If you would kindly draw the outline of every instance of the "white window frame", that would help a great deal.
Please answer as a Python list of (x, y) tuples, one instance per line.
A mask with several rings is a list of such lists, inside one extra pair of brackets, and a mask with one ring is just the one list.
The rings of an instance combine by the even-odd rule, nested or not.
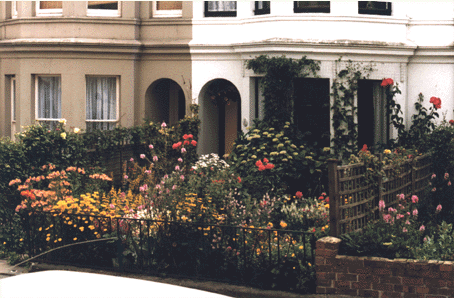
[(17, 5), (17, 1), (12, 1), (11, 6), (11, 18), (13, 18), (13, 19), (18, 17)]
[(167, 18), (165, 17), (173, 18), (182, 17), (182, 9), (178, 10), (158, 10), (157, 7), (157, 2), (160, 2), (158, 1), (153, 1), (153, 17)]
[(10, 85), (11, 93), (11, 97), (10, 95), (11, 101), (11, 119), (12, 123), (16, 123), (16, 80), (15, 76), (11, 76), (11, 87)]
[(36, 15), (39, 16), (62, 16), (62, 8), (60, 9), (41, 9), (40, 6), (40, 2), (42, 1), (36, 1)]
[(118, 8), (117, 10), (99, 9), (89, 9), (88, 6), (88, 0), (87, 2), (86, 1), (87, 5), (86, 12), (87, 10), (87, 16), (94, 17), (121, 17), (121, 11), (122, 5), (121, 1), (117, 1), (118, 3)]
[[(40, 118), (38, 117), (39, 113), (39, 78), (42, 77), (59, 77), (60, 79), (60, 86), (62, 86), (62, 82), (61, 75), (35, 75), (35, 120), (36, 120), (40, 122), (53, 122), (58, 121), (62, 119), (61, 114), (59, 118)], [(60, 92), (60, 108), (62, 104), (62, 95)], [(60, 111), (60, 115), (61, 113), (63, 111)]]
[(103, 123), (107, 122), (110, 123), (115, 123), (115, 124), (119, 122), (119, 112), (120, 104), (119, 106), (120, 98), (120, 76), (116, 75), (86, 75), (85, 82), (85, 92), (87, 95), (87, 79), (90, 78), (116, 78), (116, 104), (115, 102), (116, 108), (116, 115), (115, 119), (87, 119), (87, 97), (86, 95), (85, 102), (85, 122), (88, 123), (98, 122)]

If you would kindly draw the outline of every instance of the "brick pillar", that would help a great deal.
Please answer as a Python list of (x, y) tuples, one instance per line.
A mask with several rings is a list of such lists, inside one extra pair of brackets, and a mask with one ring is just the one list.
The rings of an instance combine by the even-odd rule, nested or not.
[(339, 250), (339, 246), (341, 242), (341, 239), (333, 237), (326, 237), (319, 239), (316, 243), (315, 260), (317, 284), (316, 293), (325, 294), (332, 294), (336, 293), (336, 289), (334, 283), (336, 279), (336, 275), (333, 271), (332, 261), (336, 258)]

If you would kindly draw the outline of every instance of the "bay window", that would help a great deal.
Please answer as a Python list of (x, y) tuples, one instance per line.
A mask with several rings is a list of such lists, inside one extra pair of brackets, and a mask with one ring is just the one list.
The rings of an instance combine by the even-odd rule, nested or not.
[(52, 75), (40, 75), (35, 77), (35, 103), (36, 101), (35, 119), (42, 123), (42, 124), (47, 125), (51, 128), (55, 127), (61, 117), (61, 77)]
[(237, 2), (235, 1), (205, 1), (205, 17), (236, 17), (237, 15)]
[(87, 1), (87, 15), (90, 16), (96, 16), (117, 17), (121, 15), (120, 11), (121, 7), (121, 6), (119, 1)]
[(294, 1), (294, 12), (297, 13), (330, 13), (330, 1)]
[(53, 16), (58, 15), (56, 16), (62, 15), (62, 1), (36, 1), (36, 14), (39, 16)]
[(383, 15), (390, 16), (392, 11), (391, 10), (392, 7), (391, 2), (373, 1), (358, 1), (358, 14), (380, 15)]
[(153, 16), (156, 17), (181, 17), (182, 15), (182, 1), (155, 1), (155, 7)]

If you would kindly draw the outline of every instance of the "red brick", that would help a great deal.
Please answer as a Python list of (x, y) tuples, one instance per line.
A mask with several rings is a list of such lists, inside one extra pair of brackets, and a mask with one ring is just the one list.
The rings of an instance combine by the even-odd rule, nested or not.
[(336, 294), (337, 290), (336, 288), (326, 288), (326, 294)]
[(429, 292), (429, 288), (427, 287), (416, 287), (416, 293), (419, 294), (428, 294)]
[(325, 287), (317, 286), (316, 289), (316, 293), (319, 294), (324, 294), (326, 293), (326, 289)]
[(315, 259), (315, 264), (318, 265), (325, 265), (325, 260), (327, 260), (323, 257), (316, 256)]
[(372, 283), (368, 282), (364, 282), (365, 281), (361, 282), (352, 282), (351, 287), (353, 289), (372, 289)]
[(368, 266), (376, 268), (382, 268), (390, 265), (386, 264), (386, 261), (390, 261), (388, 259), (375, 257), (369, 257), (364, 260), (364, 266), (368, 267)]
[(394, 290), (394, 286), (391, 284), (387, 284), (373, 283), (372, 285), (372, 289), (381, 291), (385, 291), (392, 292)]
[(367, 267), (363, 267), (365, 268), (361, 268), (349, 269), (350, 274), (351, 273), (363, 274), (371, 274), (373, 268)]
[(404, 296), (402, 297), (407, 298), (424, 298), (425, 295), (421, 294), (420, 294), (404, 293)]
[(335, 266), (339, 266), (339, 263), (337, 259), (335, 258), (324, 258), (325, 262), (325, 265)]
[(454, 290), (452, 289), (438, 289), (438, 294), (441, 295), (445, 295), (450, 297), (454, 297)]
[(332, 287), (333, 285), (333, 281), (331, 280), (317, 279), (316, 282), (317, 287)]
[(358, 294), (358, 290), (354, 289), (340, 288), (338, 288), (336, 292), (337, 294), (341, 294), (353, 296), (357, 296)]
[(338, 250), (324, 249), (317, 249), (316, 252), (316, 257), (317, 257), (333, 258), (337, 256)]
[(430, 279), (426, 278), (424, 279), (424, 283), (426, 286), (433, 287), (439, 287), (437, 288), (445, 287), (447, 286), (447, 282), (451, 282), (439, 279)]
[(421, 278), (416, 278), (402, 277), (402, 284), (405, 285), (417, 285), (422, 286), (423, 284), (423, 279)]
[(401, 277), (387, 276), (381, 276), (380, 279), (380, 283), (389, 284), (401, 284), (402, 280)]
[(441, 277), (440, 272), (429, 269), (425, 270), (421, 270), (423, 271), (419, 272), (419, 276), (421, 277), (435, 279), (439, 279)]
[(337, 273), (336, 276), (336, 280), (341, 281), (357, 281), (358, 279), (356, 274), (351, 274)]
[(436, 295), (438, 296), (431, 295), (427, 295), (426, 298), (446, 298), (446, 296), (442, 296)]
[(316, 272), (333, 272), (333, 266), (323, 265), (317, 265), (315, 266)]
[(350, 289), (351, 283), (352, 282), (346, 281), (335, 281), (335, 288), (339, 289), (342, 288), (346, 288)]
[(450, 280), (454, 279), (454, 272), (450, 271), (443, 271), (439, 273), (441, 278), (446, 280)]
[(321, 279), (330, 280), (335, 280), (336, 275), (335, 273), (323, 272), (316, 272), (316, 276), (317, 280)]
[(440, 265), (439, 266), (439, 270), (442, 271), (453, 271), (453, 266), (450, 264), (442, 264)]
[(391, 276), (392, 274), (392, 270), (388, 268), (374, 268), (373, 270), (373, 274), (380, 275), (386, 275)]
[(379, 283), (379, 281), (380, 281), (378, 276), (371, 275), (365, 274), (358, 274), (358, 281), (362, 281), (371, 282)]
[(415, 293), (415, 288), (410, 286), (396, 285), (394, 285), (394, 292), (398, 292), (411, 293)]
[(454, 280), (446, 280), (446, 286), (450, 288), (454, 288)]
[(378, 298), (380, 293), (378, 292), (380, 291), (370, 290), (362, 290), (360, 289), (358, 294), (359, 294), (360, 297), (371, 297)]
[(382, 292), (380, 297), (383, 298), (401, 298), (403, 295), (403, 293), (389, 292)]

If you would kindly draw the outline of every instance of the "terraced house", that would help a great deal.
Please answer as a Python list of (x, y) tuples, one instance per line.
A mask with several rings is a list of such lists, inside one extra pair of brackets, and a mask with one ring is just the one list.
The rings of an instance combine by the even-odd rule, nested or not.
[[(413, 112), (413, 104), (421, 91), (427, 98), (436, 96), (442, 99), (442, 112), (451, 120), (454, 100), (454, 5), (453, 1), (410, 2), (352, 1), (120, 1), (3, 1), (0, 7), (0, 136), (12, 136), (24, 126), (39, 121), (51, 124), (64, 117), (70, 126), (91, 130), (140, 124), (145, 118), (172, 124), (189, 112), (189, 104), (199, 103), (201, 122), (199, 153), (228, 153), (238, 132), (250, 125), (253, 119), (263, 117), (259, 87), (260, 75), (246, 68), (245, 61), (262, 54), (300, 58), (305, 55), (309, 58), (321, 61), (319, 77), (297, 80), (295, 112), (299, 127), (312, 127), (320, 143), (329, 143), (331, 84), (344, 63), (337, 60), (342, 56), (342, 61), (374, 62), (374, 69), (368, 80), (360, 81), (357, 99), (360, 143), (374, 144), (392, 137), (394, 132), (387, 128), (383, 94), (380, 83), (383, 78), (391, 78), (398, 83), (402, 92), (397, 99), (402, 106), (407, 124)], [(221, 89), (229, 91), (225, 104), (215, 104), (211, 96)]]

